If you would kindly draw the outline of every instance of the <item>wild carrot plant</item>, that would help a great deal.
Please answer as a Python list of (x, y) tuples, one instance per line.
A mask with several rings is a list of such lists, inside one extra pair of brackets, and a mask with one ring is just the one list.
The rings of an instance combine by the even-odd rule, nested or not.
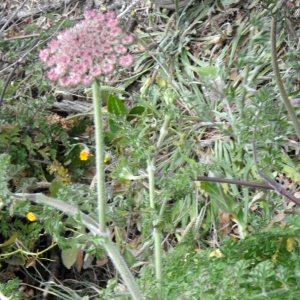
[[(45, 63), (48, 68), (47, 78), (55, 85), (61, 86), (66, 88), (71, 87), (92, 85), (94, 110), (96, 150), (97, 189), (98, 205), (98, 220), (99, 232), (102, 237), (101, 242), (119, 271), (131, 294), (134, 299), (144, 299), (130, 271), (115, 245), (111, 240), (106, 225), (105, 207), (106, 207), (104, 166), (104, 150), (102, 116), (102, 103), (100, 93), (100, 82), (99, 77), (104, 76), (114, 71), (119, 67), (130, 67), (134, 61), (134, 56), (128, 53), (128, 46), (134, 42), (134, 36), (130, 34), (126, 34), (119, 25), (119, 21), (113, 12), (109, 12), (105, 14), (99, 13), (95, 11), (87, 11), (85, 14), (85, 19), (75, 26), (61, 33), (49, 43), (47, 48), (41, 51), (39, 57)], [(55, 207), (72, 214), (72, 208), (65, 206), (62, 202)], [(90, 224), (95, 228), (95, 223), (89, 219)], [(57, 203), (52, 201), (50, 204)], [(73, 212), (75, 215), (75, 208)]]

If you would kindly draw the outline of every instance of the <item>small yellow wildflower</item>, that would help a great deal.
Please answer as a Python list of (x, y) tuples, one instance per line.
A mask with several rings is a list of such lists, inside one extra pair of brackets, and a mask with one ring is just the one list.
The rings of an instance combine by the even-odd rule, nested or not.
[(80, 154), (80, 160), (81, 160), (85, 161), (89, 159), (90, 156), (93, 156), (88, 149), (85, 149), (81, 151)]
[(215, 257), (220, 258), (226, 256), (218, 249), (213, 250), (210, 254), (209, 257)]
[(290, 238), (287, 239), (286, 244), (286, 248), (288, 252), (292, 252), (297, 245), (298, 244), (295, 238), (290, 237)]
[(108, 163), (111, 159), (111, 154), (109, 153), (107, 153), (105, 154), (104, 163)]
[(26, 216), (29, 221), (33, 222), (38, 220), (38, 219), (34, 213), (30, 212), (28, 212)]

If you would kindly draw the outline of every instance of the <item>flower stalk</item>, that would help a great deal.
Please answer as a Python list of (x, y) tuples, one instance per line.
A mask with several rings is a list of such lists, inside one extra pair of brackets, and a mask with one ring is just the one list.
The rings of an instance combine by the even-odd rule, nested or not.
[(105, 192), (105, 184), (104, 161), (104, 143), (103, 134), (102, 111), (102, 105), (100, 89), (98, 82), (95, 80), (92, 86), (93, 97), (94, 111), (95, 136), (95, 140), (96, 146), (95, 144), (96, 154), (96, 180), (98, 207), (98, 215), (99, 229), (103, 234), (106, 230), (106, 222), (105, 209), (106, 205)]
[[(98, 209), (98, 222), (83, 213), (80, 213), (82, 222), (94, 235), (104, 237), (97, 243), (105, 248), (112, 260), (116, 268), (120, 273), (133, 299), (140, 300), (144, 298), (134, 278), (115, 244), (111, 241), (109, 232), (106, 225), (106, 210), (104, 159), (104, 145), (102, 117), (102, 106), (99, 77), (113, 72), (118, 66), (127, 67), (133, 65), (134, 59), (131, 54), (127, 54), (128, 50), (127, 46), (133, 43), (134, 39), (133, 35), (125, 33), (119, 25), (119, 21), (115, 16), (114, 12), (109, 12), (105, 14), (99, 13), (95, 11), (87, 11), (85, 14), (85, 19), (75, 26), (59, 34), (57, 38), (48, 43), (48, 47), (40, 52), (40, 58), (50, 69), (47, 74), (48, 79), (56, 85), (64, 87), (70, 87), (87, 86), (92, 84), (92, 91), (93, 95), (96, 150), (95, 154), (96, 158), (96, 178)], [(52, 201), (45, 196), (39, 196), (39, 201), (45, 205), (49, 205), (75, 217), (77, 211), (74, 207), (66, 204), (58, 200)], [(80, 154), (82, 159), (86, 160), (89, 157), (87, 151)]]
[[(154, 220), (153, 223), (153, 235), (154, 239), (155, 257), (155, 268), (157, 287), (158, 292), (157, 293), (157, 299), (161, 300), (162, 298), (162, 255), (161, 242), (162, 244), (161, 230), (157, 227), (158, 225), (158, 220)], [(148, 173), (149, 189), (150, 207), (154, 212), (156, 208), (155, 205), (155, 158), (148, 157), (147, 161), (147, 165), (148, 165), (147, 169)]]
[[(168, 133), (169, 125), (171, 121), (171, 117), (169, 114), (165, 114), (164, 122), (160, 130), (160, 134), (156, 146), (156, 150), (153, 156), (149, 155), (147, 162), (147, 166), (149, 186), (149, 192), (150, 208), (154, 211), (156, 210), (155, 201), (155, 169), (156, 159), (160, 149)], [(155, 268), (157, 288), (157, 299), (161, 300), (162, 298), (163, 277), (162, 266), (162, 235), (161, 231), (159, 227), (159, 223), (161, 222), (162, 216), (164, 212), (165, 205), (163, 205), (156, 220), (153, 221), (153, 231), (155, 254)], [(168, 106), (171, 107), (173, 104), (177, 96), (173, 91), (168, 91), (166, 99), (165, 99)]]

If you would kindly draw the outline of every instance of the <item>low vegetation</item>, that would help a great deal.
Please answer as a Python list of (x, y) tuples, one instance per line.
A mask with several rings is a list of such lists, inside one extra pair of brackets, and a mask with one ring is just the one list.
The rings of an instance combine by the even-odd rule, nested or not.
[[(136, 40), (130, 50), (135, 62), (128, 68), (119, 67), (117, 72), (102, 76), (98, 86), (102, 102), (103, 145), (100, 171), (95, 136), (98, 128), (94, 120), (95, 85), (63, 88), (48, 82), (46, 66), (39, 58), (40, 51), (63, 30), (71, 28), (83, 18), (76, 7), (71, 7), (69, 12), (56, 11), (2, 24), (0, 28), (0, 210), (0, 299), (206, 299), (298, 299), (300, 295), (299, 235), (300, 231), (298, 184), (300, 180), (298, 120), (299, 110), (299, 6), (298, 1), (218, 1), (206, 0), (193, 2), (177, 11), (157, 8), (131, 14), (138, 21), (132, 32)], [(115, 250), (123, 257), (139, 291), (135, 294), (116, 261)], [(97, 175), (104, 174), (105, 194), (104, 211), (100, 210)], [(93, 224), (100, 224), (99, 233)]]

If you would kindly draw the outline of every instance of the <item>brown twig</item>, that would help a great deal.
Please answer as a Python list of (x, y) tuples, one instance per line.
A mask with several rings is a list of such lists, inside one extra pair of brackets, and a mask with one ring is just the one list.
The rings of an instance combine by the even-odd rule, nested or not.
[(253, 140), (253, 154), (255, 166), (257, 170), (259, 176), (274, 190), (279, 194), (283, 195), (284, 196), (299, 206), (300, 206), (300, 200), (296, 198), (293, 194), (289, 193), (283, 186), (278, 183), (273, 179), (268, 178), (263, 172), (259, 170), (257, 160), (256, 147), (255, 140)]
[[(240, 180), (234, 179), (221, 178), (217, 177), (201, 176), (197, 176), (195, 177), (190, 177), (192, 181), (204, 181), (222, 183), (234, 184), (238, 185), (247, 186), (255, 188), (260, 188), (269, 189), (273, 190), (274, 188), (267, 184)], [(162, 173), (155, 173), (155, 176), (161, 177), (165, 175)], [(167, 175), (168, 177), (172, 177), (175, 176), (175, 173), (168, 173)]]
[[(222, 183), (234, 184), (238, 185), (247, 186), (255, 188), (260, 188), (273, 190), (279, 194), (283, 195), (284, 196), (299, 206), (300, 206), (300, 200), (296, 198), (293, 194), (290, 193), (281, 185), (274, 180), (269, 178), (260, 171), (258, 169), (258, 172), (259, 176), (268, 184), (245, 181), (233, 179), (222, 178), (216, 177), (201, 176), (193, 177), (189, 177), (194, 181), (204, 181)], [(161, 177), (165, 175), (162, 173), (155, 173), (155, 176)], [(166, 176), (171, 177), (175, 176), (175, 173), (168, 173)]]
[[(255, 188), (273, 189), (273, 187), (270, 187), (268, 184), (260, 183), (253, 182), (240, 180), (223, 178), (211, 177), (201, 176), (197, 176), (196, 179), (198, 181), (203, 181), (218, 182), (223, 183), (234, 184), (238, 185), (247, 186)], [(193, 179), (194, 181), (196, 180), (194, 179)]]

